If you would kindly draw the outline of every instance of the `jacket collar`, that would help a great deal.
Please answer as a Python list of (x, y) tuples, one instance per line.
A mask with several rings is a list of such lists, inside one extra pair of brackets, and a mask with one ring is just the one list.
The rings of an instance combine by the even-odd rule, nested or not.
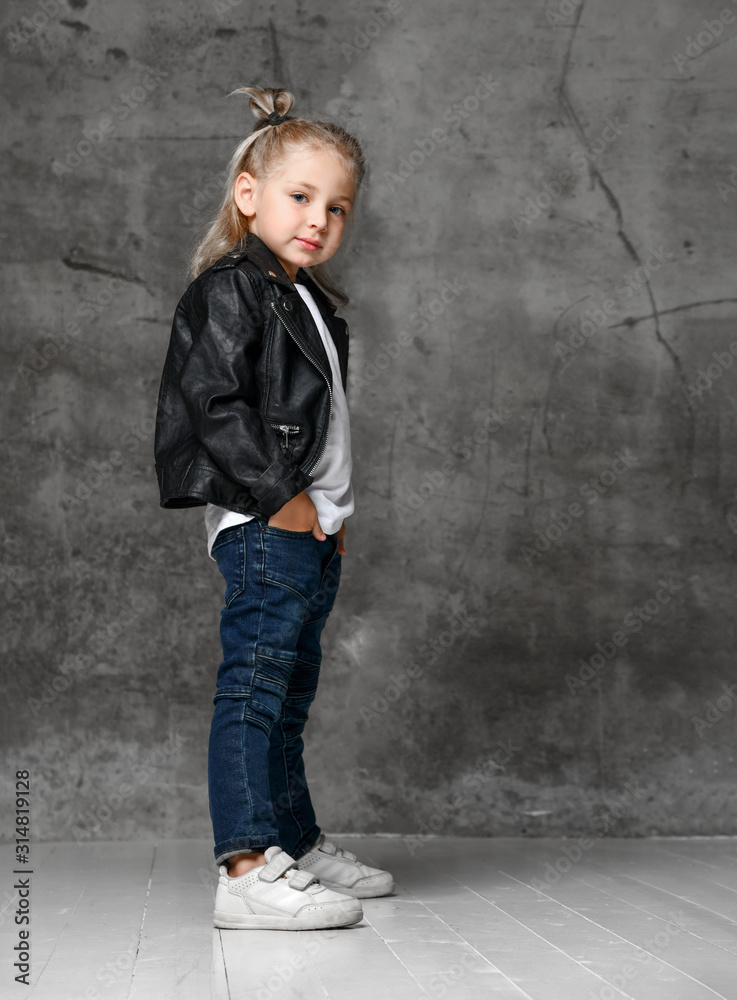
[[(254, 233), (248, 231), (245, 241), (238, 248), (238, 256), (246, 257), (261, 269), (266, 280), (284, 287), (285, 291), (298, 294), (294, 284), (279, 261), (267, 245)], [(306, 286), (315, 298), (319, 298), (325, 306), (332, 314), (337, 309), (324, 294), (305, 268), (300, 267), (297, 272), (296, 281)]]
[(256, 234), (248, 232), (245, 240), (237, 248), (242, 256), (246, 256), (262, 270), (266, 278), (286, 286), (290, 291), (294, 291), (294, 285), (281, 264), (271, 250)]

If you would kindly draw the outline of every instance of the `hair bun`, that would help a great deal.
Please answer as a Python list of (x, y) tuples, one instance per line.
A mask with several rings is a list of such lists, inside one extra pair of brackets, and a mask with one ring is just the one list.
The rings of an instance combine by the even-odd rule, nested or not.
[(249, 98), (249, 107), (258, 121), (268, 121), (270, 115), (275, 113), (280, 116), (286, 115), (294, 106), (295, 100), (293, 93), (283, 88), (271, 88), (243, 87), (232, 91), (230, 97), (234, 94), (247, 94)]

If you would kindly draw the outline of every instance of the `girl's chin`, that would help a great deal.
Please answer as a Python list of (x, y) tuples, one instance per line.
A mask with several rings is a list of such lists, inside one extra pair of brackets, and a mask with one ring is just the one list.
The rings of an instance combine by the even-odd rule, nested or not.
[(321, 253), (304, 252), (296, 254), (294, 256), (293, 262), (295, 267), (310, 267), (320, 262), (323, 258)]

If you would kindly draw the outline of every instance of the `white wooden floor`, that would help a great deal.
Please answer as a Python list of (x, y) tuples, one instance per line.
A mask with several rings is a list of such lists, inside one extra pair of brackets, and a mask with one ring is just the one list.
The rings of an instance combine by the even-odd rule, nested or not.
[(0, 848), (7, 895), (0, 886), (0, 954), (3, 960), (0, 997), (40, 1000), (321, 1000), (413, 1000), (424, 997), (554, 1000), (735, 1000), (737, 996), (737, 838), (600, 840), (577, 852), (575, 840), (428, 838), (418, 842), (390, 837), (351, 837), (327, 834), (368, 863), (392, 871), (399, 886), (392, 897), (363, 900), (364, 920), (353, 927), (322, 931), (216, 931), (211, 924), (215, 876), (208, 842), (190, 841), (34, 845), (32, 861), (32, 986), (13, 983), (13, 947), (18, 941), (12, 894), (14, 860), (9, 845)]

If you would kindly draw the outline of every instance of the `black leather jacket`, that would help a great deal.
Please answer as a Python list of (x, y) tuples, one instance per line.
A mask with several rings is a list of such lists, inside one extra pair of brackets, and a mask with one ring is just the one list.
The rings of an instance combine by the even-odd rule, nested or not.
[[(313, 481), (311, 474), (323, 452), (328, 432), (333, 388), (330, 364), (311, 312), (276, 257), (255, 234), (248, 233), (244, 246), (224, 256), (192, 281), (176, 308), (159, 391), (154, 447), (154, 455), (162, 508), (198, 507), (210, 502), (244, 514), (270, 516)], [(337, 348), (344, 392), (347, 384), (348, 336), (347, 323), (335, 315), (335, 307), (302, 267), (295, 278), (311, 291)]]

